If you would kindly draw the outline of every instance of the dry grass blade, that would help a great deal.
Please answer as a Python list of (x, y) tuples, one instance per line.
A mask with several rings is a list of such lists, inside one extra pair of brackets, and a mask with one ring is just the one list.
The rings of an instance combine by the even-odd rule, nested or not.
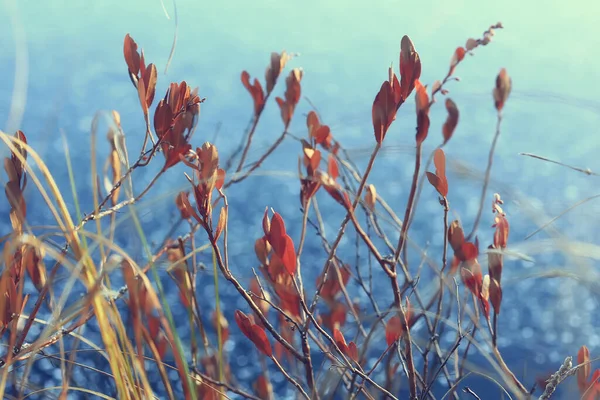
[(589, 168), (585, 169), (573, 166), (554, 160), (545, 157), (530, 153), (519, 153), (519, 155), (527, 156), (533, 158), (560, 165), (571, 169), (585, 174), (591, 176), (600, 176), (600, 174), (594, 172)]

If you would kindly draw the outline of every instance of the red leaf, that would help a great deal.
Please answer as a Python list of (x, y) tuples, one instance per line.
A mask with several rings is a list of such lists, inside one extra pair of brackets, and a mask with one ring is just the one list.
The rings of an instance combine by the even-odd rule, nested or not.
[(496, 223), (495, 224), (496, 229), (494, 233), (494, 237), (493, 241), (495, 246), (502, 249), (506, 248), (507, 244), (510, 227), (508, 221), (505, 216), (501, 215), (497, 215), (495, 218)]
[(391, 67), (389, 69), (389, 80), (392, 90), (394, 94), (394, 102), (396, 106), (396, 111), (400, 107), (403, 102), (401, 88), (400, 84), (396, 75), (393, 71)]
[(306, 208), (308, 200), (312, 198), (320, 187), (321, 186), (319, 182), (314, 181), (310, 179), (301, 179), (301, 186), (300, 197), (302, 208)]
[(246, 337), (251, 338), (252, 334), (252, 322), (247, 315), (240, 311), (241, 310), (236, 310), (235, 315), (235, 319), (237, 324), (242, 332)]
[[(264, 399), (273, 399), (273, 387), (271, 383), (265, 375), (260, 375), (254, 383), (253, 387), (259, 398)], [(279, 342), (276, 343), (280, 344)]]
[(254, 323), (253, 319), (252, 319), (239, 310), (236, 310), (235, 317), (236, 322), (243, 334), (253, 342), (257, 349), (267, 356), (272, 358), (272, 349), (265, 332), (264, 329)]
[(445, 174), (445, 157), (444, 153), (442, 149), (438, 148), (434, 153), (434, 163), (436, 167), (436, 171), (435, 175), (427, 171), (427, 177), (429, 181), (439, 193), (442, 197), (446, 197), (448, 193), (448, 185)]
[(347, 193), (345, 192), (340, 191), (337, 187), (329, 185), (325, 185), (324, 187), (327, 192), (331, 195), (334, 200), (344, 207), (344, 208), (349, 209), (352, 207), (352, 204), (349, 197)]
[(475, 259), (478, 255), (478, 250), (474, 243), (468, 242), (466, 242), (462, 244), (461, 248), (462, 256), (462, 260), (460, 261), (470, 261)]
[(403, 101), (405, 101), (412, 92), (415, 86), (415, 82), (420, 78), (421, 70), (421, 64), (419, 55), (415, 49), (414, 45), (409, 37), (405, 35), (401, 40), (400, 63), (400, 71), (401, 79), (400, 83)]
[(458, 123), (459, 115), (459, 111), (455, 103), (448, 97), (445, 102), (445, 105), (448, 112), (448, 116), (443, 126), (443, 132), (444, 144), (448, 142), (452, 136), (455, 129)]
[[(341, 292), (341, 287), (337, 277), (337, 271), (333, 271), (328, 274), (325, 282), (321, 290), (321, 297), (328, 302), (332, 302), (337, 294)], [(339, 269), (341, 280), (344, 286), (348, 283), (350, 276), (350, 272), (347, 265), (345, 265)], [(323, 275), (319, 275), (316, 282), (317, 287), (318, 285), (319, 287), (323, 278)]]
[(428, 180), (433, 187), (439, 192), (440, 182), (440, 178), (433, 173), (428, 171), (426, 173)]
[(348, 356), (358, 363), (359, 356), (358, 351), (357, 344), (356, 346), (355, 342), (351, 341), (348, 345), (348, 351), (347, 349), (348, 355)]
[(314, 135), (315, 141), (326, 149), (329, 149), (331, 145), (332, 139), (332, 137), (329, 126), (325, 125), (321, 125), (316, 131)]
[(402, 335), (404, 331), (402, 325), (399, 315), (395, 315), (387, 322), (385, 330), (386, 342), (388, 346), (390, 346), (399, 339)]
[(396, 105), (394, 101), (394, 94), (389, 81), (384, 81), (379, 91), (374, 100), (372, 110), (372, 120), (374, 128), (374, 132), (376, 141), (381, 144), (390, 125), (395, 118), (396, 112)]
[(215, 188), (218, 190), (221, 190), (224, 184), (226, 176), (226, 171), (222, 169), (218, 168), (220, 169), (217, 169), (217, 176), (215, 184)]
[(334, 328), (333, 331), (333, 337), (336, 344), (344, 355), (348, 355), (348, 347), (345, 340), (344, 335), (340, 332), (338, 328)]
[[(403, 336), (405, 332), (400, 316), (396, 313), (388, 322), (385, 329), (386, 341), (388, 346), (395, 342)], [(407, 298), (406, 303), (406, 308), (405, 315), (407, 322), (409, 328), (411, 324), (412, 312), (412, 307), (410, 303)]]
[(274, 291), (280, 300), (280, 308), (287, 312), (292, 316), (298, 318), (300, 315), (300, 298), (297, 292), (288, 279), (288, 283), (281, 283), (277, 282), (273, 284)]
[(314, 176), (316, 171), (319, 167), (321, 159), (321, 152), (315, 149), (306, 141), (302, 140), (304, 157), (303, 158), (304, 164), (307, 169), (308, 176)]
[(294, 275), (296, 270), (297, 263), (296, 262), (296, 255), (293, 241), (289, 235), (285, 235), (285, 244), (283, 254), (280, 256), (284, 265), (286, 269), (290, 275)]
[(585, 364), (577, 370), (577, 382), (581, 395), (588, 389), (589, 385), (587, 380), (591, 373), (590, 355), (587, 347), (584, 345), (578, 350), (577, 363), (578, 365)]
[(441, 178), (445, 178), (445, 156), (444, 151), (440, 148), (439, 148), (435, 150), (434, 155), (434, 164), (436, 168), (436, 175), (440, 177)]
[(339, 175), (339, 171), (337, 162), (332, 154), (329, 154), (328, 161), (328, 173), (333, 180), (337, 179)]
[(331, 306), (331, 310), (330, 314), (323, 315), (323, 325), (331, 330), (344, 326), (346, 321), (348, 309), (344, 302), (336, 302)]
[(320, 127), (321, 125), (318, 116), (315, 111), (310, 111), (307, 116), (307, 125), (309, 132), (309, 136), (314, 137), (314, 131)]
[(592, 375), (591, 379), (590, 380), (590, 386), (593, 386), (592, 387), (586, 394), (585, 400), (593, 400), (597, 399), (599, 394), (600, 394), (600, 384), (598, 383), (600, 379), (600, 370), (596, 369)]
[(462, 47), (457, 47), (451, 59), (450, 66), (453, 69), (457, 64), (463, 60), (466, 53), (466, 49)]
[(479, 297), (480, 295), (483, 282), (483, 278), (481, 268), (479, 264), (475, 258), (474, 260), (467, 262), (463, 263), (463, 267), (461, 269), (461, 276), (464, 284), (475, 296)]
[(125, 60), (127, 64), (130, 78), (133, 84), (137, 87), (138, 74), (140, 69), (140, 56), (137, 50), (138, 47), (135, 41), (127, 34), (124, 40), (124, 54)]
[(278, 213), (274, 213), (271, 221), (268, 239), (272, 247), (279, 257), (283, 258), (284, 251), (286, 243), (286, 230), (284, 222), (282, 218)]
[(144, 115), (148, 115), (148, 105), (146, 99), (146, 90), (145, 83), (143, 79), (140, 79), (137, 84), (138, 96)]
[(170, 150), (165, 161), (164, 170), (165, 170), (175, 165), (181, 161), (181, 157), (188, 153), (191, 149), (191, 144), (184, 144), (184, 145)]

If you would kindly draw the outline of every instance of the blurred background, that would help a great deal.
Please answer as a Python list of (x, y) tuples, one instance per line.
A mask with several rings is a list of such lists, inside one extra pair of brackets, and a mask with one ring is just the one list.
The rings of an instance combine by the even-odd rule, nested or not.
[[(169, 82), (187, 81), (205, 99), (192, 145), (213, 141), (224, 159), (236, 148), (252, 115), (252, 100), (239, 79), (243, 69), (262, 81), (272, 51), (299, 53), (287, 67), (303, 67), (302, 97), (289, 131), (299, 136), (306, 136), (305, 114), (316, 106), (323, 120), (360, 165), (365, 165), (374, 143), (371, 119), (371, 104), (391, 64), (398, 74), (400, 38), (409, 34), (422, 60), (422, 83), (430, 84), (446, 75), (453, 50), (500, 20), (504, 26), (488, 46), (480, 47), (456, 69), (461, 80), (446, 86), (461, 112), (458, 126), (445, 151), (449, 161), (450, 205), (469, 231), (479, 203), (481, 182), (497, 120), (491, 93), (498, 71), (504, 66), (513, 80), (513, 90), (505, 109), (488, 195), (500, 192), (511, 225), (510, 248), (531, 258), (507, 260), (499, 343), (508, 361), (530, 385), (536, 376), (557, 370), (566, 355), (574, 355), (584, 343), (595, 357), (600, 343), (597, 326), (600, 200), (591, 200), (567, 213), (547, 230), (524, 240), (528, 234), (571, 206), (599, 193), (598, 178), (518, 154), (528, 152), (599, 172), (600, 70), (594, 60), (599, 41), (598, 6), (588, 1), (522, 1), (484, 2), (472, 0), (407, 2), (403, 1), (181, 1), (173, 2), (105, 0), (101, 2), (6, 0), (0, 2), (0, 128), (9, 134), (20, 128), (48, 165), (64, 192), (70, 193), (64, 150), (66, 141), (75, 170), (76, 188), (84, 211), (93, 209), (89, 171), (90, 126), (97, 110), (118, 110), (131, 154), (137, 154), (145, 129), (137, 95), (129, 80), (123, 54), (123, 37), (129, 33), (159, 70), (156, 100), (162, 97)], [(258, 175), (233, 188), (229, 194), (232, 270), (245, 283), (257, 265), (252, 242), (260, 236), (262, 212), (267, 205), (280, 212), (297, 236), (300, 225), (297, 172), (298, 143), (289, 140), (264, 164)], [(371, 182), (400, 216), (404, 211), (414, 164), (414, 101), (404, 104), (385, 140), (385, 150), (375, 164)], [(139, 209), (150, 241), (160, 243), (177, 214), (173, 196), (188, 186), (181, 169), (174, 169), (150, 193)], [(431, 188), (426, 187), (410, 234), (432, 257), (440, 253), (442, 211)], [(256, 160), (283, 130), (278, 109), (271, 98), (256, 134), (248, 160)], [(239, 381), (248, 386), (258, 367), (242, 352), (250, 347), (244, 339), (227, 342)], [(315, 237), (308, 245), (304, 271), (309, 290), (322, 267), (320, 245)], [(431, 111), (432, 124), (425, 148), (426, 155), (439, 144), (446, 111), (441, 101)], [(51, 218), (32, 185), (28, 186), (29, 221), (32, 225), (48, 223)], [(124, 222), (116, 240), (141, 260), (144, 256), (130, 223)], [(333, 236), (344, 215), (332, 201), (323, 202), (329, 236)], [(478, 235), (485, 246), (491, 241), (493, 217), (486, 203)], [(224, 313), (232, 321), (233, 310), (242, 306), (225, 283), (221, 285)], [(207, 273), (200, 286), (206, 310), (212, 310), (213, 280)], [(0, 201), (0, 236), (10, 232), (7, 201)], [(61, 377), (52, 375), (52, 366), (39, 362), (36, 370), (41, 384)], [(142, 189), (156, 169), (138, 173), (135, 186)], [(288, 395), (283, 377), (273, 374), (281, 399)], [(105, 158), (108, 146), (101, 133), (96, 150)], [(165, 72), (175, 35), (176, 43), (170, 66)], [(281, 96), (285, 88), (281, 79), (274, 93)], [(353, 244), (345, 241), (340, 250), (349, 249), (351, 258)]]

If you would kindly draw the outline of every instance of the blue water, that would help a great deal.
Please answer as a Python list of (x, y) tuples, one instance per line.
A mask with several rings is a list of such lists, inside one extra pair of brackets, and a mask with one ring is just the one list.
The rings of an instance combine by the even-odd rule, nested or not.
[[(478, 37), (489, 25), (501, 20), (505, 26), (490, 45), (479, 49), (456, 70), (462, 81), (447, 86), (461, 113), (459, 125), (446, 150), (448, 160), (466, 165), (469, 172), (482, 174), (496, 123), (491, 92), (498, 69), (506, 67), (513, 80), (513, 92), (507, 104), (489, 192), (501, 192), (511, 225), (511, 248), (532, 257), (535, 262), (507, 261), (504, 273), (504, 301), (499, 324), (501, 348), (508, 362), (530, 386), (536, 375), (556, 370), (566, 355), (575, 355), (580, 345), (587, 344), (593, 355), (598, 353), (597, 291), (587, 283), (597, 280), (600, 203), (596, 200), (570, 212), (553, 225), (564, 239), (547, 244), (548, 232), (523, 242), (525, 236), (572, 204), (598, 193), (597, 179), (555, 165), (517, 155), (521, 152), (531, 152), (584, 168), (600, 171), (596, 156), (600, 122), (599, 69), (590, 59), (590, 49), (597, 45), (598, 28), (588, 5), (581, 2), (547, 4), (542, 13), (537, 5), (511, 1), (489, 4), (473, 1), (403, 3), (390, 1), (371, 2), (307, 1), (297, 4), (271, 1), (251, 2), (178, 2), (178, 41), (168, 74), (163, 74), (175, 32), (172, 4), (166, 4), (172, 20), (166, 18), (159, 1), (105, 2), (5, 2), (0, 5), (1, 46), (0, 57), (0, 128), (12, 133), (18, 126), (47, 163), (74, 210), (65, 163), (63, 136), (68, 141), (81, 208), (92, 210), (89, 158), (91, 121), (98, 110), (119, 110), (131, 155), (137, 153), (145, 126), (122, 54), (123, 36), (129, 32), (159, 69), (157, 100), (171, 81), (185, 80), (205, 98), (193, 145), (213, 140), (220, 123), (216, 144), (225, 159), (239, 141), (251, 115), (251, 99), (238, 78), (242, 69), (262, 79), (271, 51), (299, 52), (288, 66), (304, 68), (302, 91), (316, 106), (337, 139), (354, 153), (363, 168), (373, 143), (370, 105), (391, 63), (397, 69), (400, 37), (410, 35), (423, 61), (422, 81), (429, 84), (445, 75), (452, 51), (470, 37)], [(296, 173), (298, 144), (286, 142), (261, 168), (261, 174), (231, 188), (228, 194), (230, 205), (229, 231), (232, 272), (245, 284), (252, 275), (251, 267), (257, 267), (252, 241), (261, 235), (260, 219), (266, 205), (283, 214), (289, 230), (299, 236), (300, 219)], [(371, 182), (399, 215), (404, 211), (414, 159), (411, 152), (393, 150), (414, 144), (414, 106), (412, 101), (403, 106), (385, 141), (387, 148), (376, 163)], [(160, 243), (176, 215), (172, 200), (177, 191), (188, 187), (180, 168), (173, 168), (138, 207), (149, 242)], [(435, 259), (441, 258), (441, 210), (427, 185), (411, 233), (413, 239)], [(479, 200), (481, 182), (449, 167), (450, 201), (454, 213), (470, 228)], [(226, 343), (237, 378), (246, 389), (260, 368), (247, 340)], [(281, 132), (282, 126), (276, 104), (269, 104), (259, 126), (249, 159), (254, 161)], [(303, 271), (308, 290), (312, 288), (323, 263), (319, 242), (312, 231), (307, 241)], [(135, 229), (124, 213), (118, 241), (138, 262), (145, 259)], [(51, 217), (30, 181), (27, 196), (30, 225), (47, 224)], [(321, 194), (321, 209), (328, 217), (326, 231), (331, 241), (344, 215), (336, 205)], [(223, 279), (221, 285), (224, 311), (236, 336), (233, 311), (246, 308)], [(200, 303), (208, 315), (213, 309), (214, 288), (211, 273), (203, 273), (198, 284)], [(441, 102), (431, 110), (432, 125), (426, 151), (440, 143), (445, 111)], [(60, 382), (57, 370), (48, 360), (35, 362), (32, 383)], [(301, 101), (290, 130), (296, 135), (306, 135), (304, 114), (311, 109), (307, 101)], [(79, 383), (111, 394), (115, 391), (95, 375), (80, 374)], [(492, 217), (486, 202), (480, 230), (481, 243), (490, 243)], [(292, 394), (281, 374), (271, 374), (279, 397)], [(9, 232), (7, 203), (0, 200), (0, 235)], [(107, 370), (101, 358), (90, 353), (79, 356), (88, 365)], [(157, 168), (136, 174), (136, 189), (143, 188)], [(558, 270), (579, 279), (531, 277)], [(339, 252), (354, 260), (353, 240), (343, 242)], [(480, 395), (491, 389), (483, 381), (468, 382)], [(176, 293), (163, 271), (169, 299), (177, 305)], [(101, 133), (98, 139), (100, 155), (108, 147)], [(379, 294), (390, 292), (385, 282), (375, 285)], [(99, 338), (93, 322), (84, 335)], [(566, 245), (565, 238), (592, 246)], [(181, 329), (183, 343), (189, 343), (189, 331)], [(174, 309), (176, 321), (183, 311)], [(210, 265), (209, 257), (200, 260)]]

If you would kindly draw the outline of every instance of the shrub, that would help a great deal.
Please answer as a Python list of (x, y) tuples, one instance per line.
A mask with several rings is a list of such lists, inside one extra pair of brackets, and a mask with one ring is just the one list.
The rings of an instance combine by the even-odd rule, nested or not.
[[(293, 54), (272, 53), (263, 84), (244, 70), (240, 79), (252, 98), (252, 121), (237, 151), (224, 161), (215, 145), (207, 142), (194, 148), (192, 138), (204, 99), (184, 81), (170, 84), (164, 96), (156, 101), (157, 70), (128, 34), (123, 49), (128, 74), (139, 101), (147, 132), (134, 158), (130, 159), (131, 142), (127, 145), (118, 112), (98, 113), (91, 128), (94, 147), (100, 121), (108, 121), (109, 149), (103, 171), (96, 170), (96, 147), (92, 148), (93, 208), (84, 215), (68, 164), (76, 210), (70, 209), (55, 179), (23, 132), (0, 135), (10, 154), (4, 162), (12, 232), (3, 238), (3, 267), (0, 279), (0, 331), (8, 349), (0, 361), (2, 372), (1, 391), (20, 396), (55, 390), (63, 398), (69, 393), (123, 398), (178, 397), (214, 399), (237, 395), (242, 398), (277, 398), (288, 388), (304, 398), (447, 398), (480, 397), (463, 381), (476, 374), (485, 393), (505, 393), (515, 398), (529, 398), (536, 388), (534, 382), (522, 381), (506, 364), (497, 343), (503, 288), (502, 274), (510, 236), (510, 223), (500, 194), (488, 191), (495, 150), (499, 143), (504, 105), (510, 98), (512, 81), (504, 68), (490, 82), (497, 121), (474, 221), (451, 220), (450, 200), (458, 185), (448, 177), (445, 149), (459, 122), (459, 107), (449, 96), (448, 85), (459, 79), (454, 74), (467, 55), (480, 51), (503, 25), (499, 23), (454, 50), (446, 76), (427, 87), (421, 80), (421, 59), (410, 37), (401, 38), (399, 70), (389, 67), (388, 77), (376, 92), (372, 107), (373, 151), (363, 172), (315, 109), (306, 115), (307, 136), (302, 139), (290, 133), (289, 126), (300, 118), (295, 109), (301, 100), (303, 71), (296, 67), (284, 73)], [(266, 206), (263, 216), (251, 216), (262, 233), (256, 237), (229, 237), (230, 194), (233, 187), (255, 174), (284, 141), (296, 141), (298, 146), (300, 224), (292, 226), (289, 215)], [(410, 113), (413, 92), (415, 101), (414, 171), (404, 212), (398, 216), (369, 180), (397, 112)], [(164, 242), (155, 247), (148, 242), (139, 209), (154, 186), (172, 169), (182, 169), (179, 178), (189, 186), (172, 199), (180, 217)], [(584, 346), (579, 353), (576, 368), (568, 357), (557, 373), (539, 383), (541, 398), (548, 398), (563, 379), (575, 374), (581, 395), (593, 398), (600, 393), (597, 371), (591, 374), (589, 350)], [(439, 202), (439, 229), (429, 234), (443, 236), (443, 253), (430, 256), (408, 235), (419, 201)], [(249, 163), (254, 135), (272, 95), (283, 92), (275, 101), (283, 123), (281, 133), (256, 161)], [(56, 224), (44, 231), (28, 225), (25, 189), (33, 180)], [(228, 246), (233, 239), (258, 259), (252, 280), (238, 277), (231, 266)], [(115, 239), (123, 220), (116, 217), (122, 214), (134, 224), (146, 257), (140, 262)], [(57, 388), (38, 388), (29, 382), (30, 371), (44, 358), (50, 358), (63, 383)], [(430, 132), (430, 111), (441, 99), (447, 113), (439, 143), (429, 155), (422, 150)], [(334, 238), (327, 238), (324, 224), (336, 215), (322, 213), (318, 202), (333, 203), (345, 215)], [(214, 311), (201, 306), (199, 276), (212, 273), (214, 281)], [(222, 308), (218, 279), (223, 278), (239, 299), (228, 319)], [(251, 378), (230, 363), (242, 353), (258, 363), (261, 373)], [(78, 382), (74, 370), (81, 367), (87, 376), (102, 376), (104, 384), (92, 389)], [(154, 166), (156, 172), (142, 191), (133, 190), (135, 177)], [(342, 253), (342, 241), (355, 232), (355, 254)], [(493, 237), (481, 238), (476, 235), (480, 224), (493, 224)], [(87, 340), (84, 329), (100, 331), (101, 344)], [(303, 280), (307, 268), (320, 270), (315, 283)], [(95, 353), (99, 367), (87, 365), (84, 351)], [(273, 374), (281, 374), (286, 382), (273, 389)], [(207, 251), (213, 268), (204, 266), (199, 259)], [(311, 234), (318, 241), (306, 255)], [(174, 234), (182, 221), (188, 231)], [(422, 270), (423, 263), (433, 268), (431, 274)], [(166, 296), (175, 289), (179, 298)], [(77, 286), (86, 294), (74, 295)], [(67, 271), (67, 281), (58, 278)], [(235, 342), (235, 352), (226, 344)], [(161, 271), (165, 264), (169, 279)]]

